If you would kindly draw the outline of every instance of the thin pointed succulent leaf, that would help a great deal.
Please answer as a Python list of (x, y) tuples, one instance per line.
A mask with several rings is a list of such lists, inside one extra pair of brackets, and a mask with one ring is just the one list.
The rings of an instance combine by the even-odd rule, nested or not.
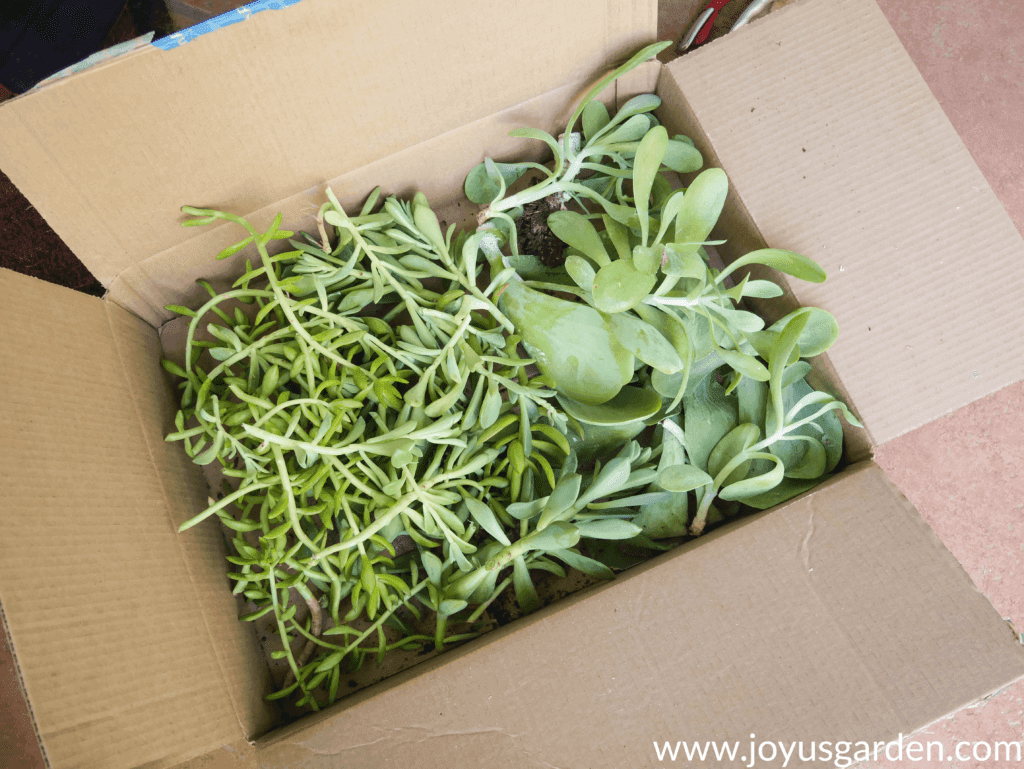
[(650, 226), (649, 209), (649, 200), (654, 183), (666, 151), (668, 136), (666, 129), (662, 126), (656, 126), (648, 131), (638, 145), (633, 167), (633, 188), (634, 204), (640, 219), (641, 237), (641, 244), (647, 246)]
[(505, 546), (509, 546), (511, 543), (490, 507), (482, 501), (472, 497), (464, 497), (470, 515), (477, 524), (491, 536)]
[(560, 394), (555, 396), (565, 413), (585, 424), (612, 426), (644, 421), (657, 414), (661, 407), (662, 402), (660, 397), (649, 389), (626, 384), (613, 398), (599, 405), (583, 403)]
[(625, 484), (629, 477), (631, 466), (629, 461), (623, 457), (616, 457), (608, 462), (601, 470), (590, 486), (581, 495), (577, 501), (576, 507), (581, 508), (587, 504), (617, 491)]
[(551, 494), (546, 500), (543, 511), (547, 516), (556, 517), (573, 506), (577, 500), (581, 486), (582, 476), (574, 472), (570, 472), (562, 477), (557, 483)]
[(770, 396), (765, 428), (766, 438), (774, 435), (781, 425), (785, 414), (782, 381), (791, 354), (797, 348), (797, 342), (807, 322), (808, 314), (797, 314), (789, 319), (784, 329), (780, 332), (769, 354)]
[(520, 556), (514, 559), (513, 566), (513, 586), (517, 602), (524, 612), (529, 613), (537, 609), (540, 603), (536, 589), (530, 576), (524, 557)]
[(582, 403), (602, 403), (612, 398), (633, 376), (634, 358), (615, 339), (599, 312), (586, 305), (568, 302), (529, 288), (517, 281), (511, 281), (499, 300), (499, 307), (514, 324), (521, 334), (524, 345), (544, 375), (548, 376), (559, 392)]
[(509, 515), (519, 520), (529, 520), (545, 511), (550, 497), (544, 497), (537, 499), (532, 499), (528, 501), (509, 504), (506, 509)]
[(630, 314), (624, 312), (606, 316), (606, 320), (618, 342), (627, 350), (640, 360), (660, 372), (670, 375), (683, 370), (684, 364), (674, 345), (653, 326)]
[(703, 165), (703, 158), (700, 152), (690, 143), (673, 138), (668, 142), (663, 162), (665, 166), (678, 173), (691, 173), (699, 170)]
[(622, 259), (605, 265), (599, 269), (595, 278), (593, 293), (595, 306), (603, 312), (610, 313), (624, 312), (634, 307), (650, 294), (657, 280), (656, 276), (642, 273), (637, 270), (631, 260)]
[(781, 461), (772, 455), (763, 453), (754, 453), (751, 458), (759, 459), (774, 460), (774, 467), (766, 473), (742, 480), (723, 487), (717, 495), (722, 499), (728, 501), (744, 500), (748, 497), (763, 494), (778, 486), (784, 476), (784, 467)]
[[(672, 44), (671, 41), (661, 41), (642, 48), (622, 65), (606, 75), (589, 91), (574, 112), (567, 124), (566, 134), (571, 131), (583, 111), (604, 89), (610, 83), (619, 77), (635, 68), (644, 62), (654, 57), (663, 50)], [(563, 141), (568, 147), (568, 138), (567, 134)]]
[(781, 332), (793, 317), (799, 315), (807, 315), (807, 322), (797, 341), (802, 357), (813, 357), (821, 354), (830, 348), (838, 338), (839, 332), (838, 323), (833, 315), (824, 309), (813, 307), (800, 308), (785, 316), (768, 328), (769, 331)]
[(684, 493), (705, 486), (713, 482), (713, 477), (695, 466), (687, 464), (677, 464), (665, 468), (659, 471), (657, 479), (658, 485), (668, 491)]
[(561, 168), (563, 161), (563, 148), (556, 139), (546, 132), (535, 128), (527, 127), (520, 127), (509, 132), (509, 136), (514, 137), (520, 137), (533, 139), (541, 141), (547, 144), (552, 151), (554, 158), (554, 168)]
[(652, 127), (650, 118), (645, 114), (635, 114), (600, 138), (600, 146), (631, 144), (640, 141)]
[(700, 380), (692, 393), (684, 397), (683, 402), (685, 444), (691, 464), (705, 471), (708, 469), (708, 459), (713, 449), (724, 436), (737, 425), (738, 407), (735, 397), (725, 395), (724, 389), (712, 373)]
[[(704, 171), (696, 177), (686, 191), (681, 211), (676, 218), (675, 235), (674, 239), (677, 244), (690, 244), (701, 243), (707, 240), (723, 209), (728, 190), (728, 178), (723, 170), (712, 168)], [(682, 245), (679, 249), (695, 251), (700, 247), (693, 245)]]
[(606, 519), (593, 519), (585, 521), (579, 521), (575, 523), (581, 537), (606, 540), (616, 540), (629, 539), (641, 533), (643, 530), (640, 526), (625, 520), (614, 518)]
[(655, 242), (661, 242), (665, 234), (668, 230), (681, 210), (685, 197), (685, 190), (680, 189), (671, 193), (663, 204), (661, 208), (659, 219), (659, 230), (655, 237)]
[(439, 253), (446, 251), (445, 238), (442, 232), (436, 215), (430, 207), (426, 196), (418, 192), (414, 198), (412, 209), (414, 222), (423, 235)]
[(603, 103), (595, 100), (589, 103), (584, 109), (582, 115), (582, 127), (585, 140), (589, 141), (610, 122), (610, 117), (607, 109)]
[[(732, 430), (720, 440), (709, 456), (708, 465), (708, 474), (715, 478), (736, 458), (747, 451), (760, 438), (760, 429), (757, 425), (749, 423), (742, 423)], [(747, 459), (737, 467), (723, 480), (722, 485), (726, 485), (743, 479), (750, 472), (751, 460)]]
[(776, 298), (783, 295), (783, 290), (774, 282), (767, 280), (748, 280), (743, 287), (742, 296), (754, 298)]
[(759, 381), (767, 382), (770, 378), (769, 370), (759, 360), (739, 351), (726, 349), (718, 349), (718, 354), (733, 369), (743, 375)]
[(606, 265), (611, 261), (597, 231), (591, 222), (581, 214), (571, 211), (558, 211), (549, 215), (547, 223), (552, 232), (561, 240), (576, 249), (599, 266)]
[(573, 549), (564, 549), (556, 551), (550, 551), (550, 555), (563, 561), (568, 566), (588, 575), (609, 579), (614, 578), (614, 572), (607, 566), (599, 561), (593, 559), (582, 555), (577, 551)]
[(542, 530), (536, 531), (524, 538), (530, 550), (540, 550), (549, 552), (574, 547), (579, 540), (580, 535), (576, 526), (563, 521), (553, 521)]
[(717, 279), (719, 283), (738, 268), (753, 264), (758, 264), (767, 266), (802, 280), (815, 283), (822, 283), (826, 278), (826, 272), (813, 260), (800, 254), (786, 250), (769, 248), (751, 252), (733, 262), (720, 273)]

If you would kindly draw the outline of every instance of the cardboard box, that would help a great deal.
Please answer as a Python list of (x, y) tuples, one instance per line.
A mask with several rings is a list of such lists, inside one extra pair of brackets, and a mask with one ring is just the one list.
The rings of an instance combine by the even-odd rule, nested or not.
[(109, 291), (103, 301), (2, 271), (0, 604), (45, 755), (52, 766), (170, 766), (242, 739), (256, 740), (261, 766), (656, 766), (652, 743), (670, 741), (885, 741), (907, 734), (1024, 676), (1024, 650), (947, 550), (871, 459), (872, 448), (1023, 377), (1024, 360), (1004, 351), (1024, 334), (1023, 242), (872, 0), (803, 0), (667, 66), (652, 62), (618, 83), (609, 100), (656, 88), (664, 101), (659, 115), (672, 131), (686, 134), (731, 177), (732, 191), (720, 228), (726, 260), (765, 243), (807, 253), (831, 276), (824, 285), (789, 284), (772, 317), (801, 302), (825, 307), (840, 319), (841, 340), (816, 366), (868, 426), (847, 434), (848, 469), (822, 486), (772, 511), (734, 522), (623, 575), (347, 698), (334, 708), (285, 727), (262, 699), (270, 684), (255, 640), (228, 591), (221, 534), (212, 522), (179, 536), (177, 526), (207, 505), (202, 473), (164, 435), (178, 406), (160, 366), (165, 303), (196, 304), (198, 276), (226, 282), (239, 265), (211, 258), (239, 236), (231, 227), (181, 229), (181, 204), (225, 207), (265, 226), (280, 209), (287, 225), (302, 229), (326, 182), (351, 206), (377, 185), (400, 195), (421, 188), (452, 217), (473, 210), (458, 197), (463, 176), (486, 154), (505, 160), (529, 149), (506, 132), (523, 124), (557, 130), (593, 75), (655, 38), (656, 5), (649, 0), (617, 4), (518, 3), (513, 24), (507, 6), (453, 1), (441, 16), (431, 4), (339, 6), (323, 0), (305, 0), (200, 37), (175, 50), (139, 50), (0, 106), (1, 166)]

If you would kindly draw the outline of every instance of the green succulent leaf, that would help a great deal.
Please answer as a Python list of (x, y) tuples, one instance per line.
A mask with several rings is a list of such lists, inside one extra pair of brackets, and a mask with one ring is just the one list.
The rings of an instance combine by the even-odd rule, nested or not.
[(589, 404), (572, 399), (560, 394), (555, 397), (566, 413), (586, 424), (612, 426), (644, 421), (657, 414), (661, 407), (661, 398), (649, 389), (626, 384), (612, 399), (600, 404)]
[(782, 503), (816, 486), (821, 482), (822, 478), (808, 479), (794, 479), (786, 477), (779, 484), (769, 491), (743, 498), (743, 504), (759, 510), (765, 510)]
[(663, 164), (670, 169), (678, 173), (691, 173), (699, 170), (703, 165), (703, 158), (700, 152), (689, 142), (680, 140), (676, 137), (668, 142)]
[(592, 291), (594, 282), (596, 276), (596, 272), (590, 262), (577, 255), (574, 254), (567, 257), (564, 266), (566, 271), (572, 279), (578, 286), (586, 291)]
[(511, 543), (490, 507), (483, 502), (475, 498), (466, 496), (464, 500), (471, 516), (482, 529), (503, 545), (509, 546)]
[(668, 491), (684, 493), (713, 483), (713, 477), (707, 473), (692, 465), (684, 464), (678, 464), (659, 470), (657, 482), (659, 486)]
[(547, 223), (552, 232), (561, 240), (577, 250), (599, 266), (607, 265), (611, 261), (597, 231), (591, 222), (581, 214), (571, 211), (558, 211), (549, 215)]
[(571, 549), (565, 549), (556, 551), (549, 551), (551, 555), (563, 561), (570, 567), (576, 569), (582, 573), (601, 578), (610, 579), (614, 577), (614, 573), (609, 567), (597, 560), (581, 555), (578, 551)]
[(535, 587), (529, 574), (529, 570), (523, 557), (519, 556), (513, 560), (513, 586), (519, 606), (527, 613), (534, 611), (538, 608), (540, 601)]
[(609, 124), (610, 118), (608, 111), (603, 103), (595, 100), (589, 103), (584, 109), (582, 115), (582, 123), (584, 138), (588, 141), (592, 140), (599, 131)]
[(656, 283), (656, 276), (642, 273), (638, 271), (631, 260), (618, 260), (605, 265), (599, 269), (595, 278), (593, 293), (595, 306), (604, 313), (617, 313), (624, 312), (634, 307), (650, 294)]
[(692, 465), (707, 472), (709, 455), (722, 438), (738, 425), (738, 406), (734, 396), (727, 396), (723, 386), (719, 383), (712, 373), (700, 380), (692, 393), (683, 398), (685, 448)]
[(633, 376), (633, 356), (617, 342), (600, 314), (591, 307), (562, 300), (529, 288), (514, 279), (500, 297), (499, 307), (521, 332), (523, 344), (543, 374), (549, 377), (559, 392), (579, 402), (596, 404), (610, 400)]
[(601, 138), (601, 146), (639, 142), (651, 128), (651, 119), (645, 114), (635, 114)]
[(563, 521), (553, 521), (544, 528), (529, 535), (519, 542), (526, 542), (529, 550), (539, 550), (549, 552), (554, 552), (575, 546), (579, 540), (580, 534), (576, 526)]
[(728, 180), (724, 170), (711, 168), (700, 173), (686, 190), (682, 207), (676, 218), (675, 235), (674, 241), (682, 252), (689, 250), (695, 251), (700, 247), (696, 245), (707, 240), (723, 209), (728, 190)]
[(751, 459), (762, 459), (774, 461), (774, 467), (766, 473), (735, 482), (722, 488), (718, 495), (722, 500), (732, 501), (741, 500), (765, 493), (776, 487), (784, 478), (784, 467), (781, 461), (772, 455), (763, 453), (756, 453), (751, 455)]
[(627, 350), (639, 359), (656, 370), (669, 375), (682, 371), (684, 363), (672, 342), (667, 339), (657, 328), (626, 312), (606, 315), (606, 320), (617, 341)]
[(815, 307), (804, 307), (786, 315), (770, 327), (768, 331), (781, 332), (793, 317), (801, 315), (807, 315), (807, 322), (797, 341), (802, 357), (813, 357), (821, 354), (830, 348), (838, 338), (839, 332), (838, 323), (833, 315), (826, 310)]
[(759, 264), (767, 266), (802, 280), (815, 283), (825, 282), (826, 275), (823, 269), (813, 260), (805, 256), (786, 250), (769, 248), (751, 252), (733, 262), (720, 273), (717, 279), (719, 283), (726, 277), (741, 267), (753, 264)]
[[(722, 438), (712, 451), (708, 460), (708, 474), (715, 479), (734, 459), (739, 457), (758, 441), (761, 430), (756, 424), (744, 423), (739, 425)], [(739, 465), (722, 481), (722, 485), (731, 484), (743, 479), (750, 470), (752, 460), (748, 459)]]
[(471, 201), (481, 205), (489, 204), (498, 198), (501, 193), (503, 180), (506, 189), (522, 176), (528, 170), (536, 165), (527, 163), (502, 163), (494, 162), (493, 167), (500, 173), (500, 179), (488, 173), (487, 165), (483, 162), (477, 166), (467, 175), (464, 185), (465, 196)]
[(638, 145), (633, 167), (633, 189), (634, 203), (640, 220), (641, 236), (641, 245), (647, 245), (649, 232), (649, 199), (654, 182), (659, 170), (667, 148), (668, 136), (666, 129), (662, 126), (656, 126), (648, 131)]
[(633, 248), (632, 255), (632, 259), (634, 266), (639, 272), (650, 275), (656, 274), (661, 265), (663, 249), (659, 246), (646, 246), (638, 245)]
[(629, 539), (639, 534), (643, 531), (640, 526), (625, 520), (613, 518), (593, 519), (585, 521), (579, 521), (575, 523), (581, 537), (606, 540), (614, 540)]

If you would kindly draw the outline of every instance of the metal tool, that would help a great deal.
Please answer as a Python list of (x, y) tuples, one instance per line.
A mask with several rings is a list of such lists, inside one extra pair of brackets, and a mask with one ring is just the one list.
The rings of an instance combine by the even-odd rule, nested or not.
[[(720, 11), (728, 4), (731, 0), (711, 0), (678, 44), (677, 53), (681, 54), (690, 48), (705, 42), (710, 34), (714, 21)], [(743, 12), (729, 31), (734, 31), (738, 28), (745, 25), (762, 12), (773, 0), (754, 0)]]

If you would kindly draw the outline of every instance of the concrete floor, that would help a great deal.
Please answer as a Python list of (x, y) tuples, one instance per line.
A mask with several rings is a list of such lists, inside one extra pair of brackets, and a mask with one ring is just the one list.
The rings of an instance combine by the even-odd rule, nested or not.
[[(995, 608), (1024, 632), (1024, 385), (1023, 381), (878, 448), (875, 459), (930, 524)], [(1020, 231), (1024, 234), (1024, 4), (1017, 0), (877, 0), (937, 98)], [(958, 742), (1024, 741), (1024, 681), (929, 727), (919, 739), (942, 742), (946, 756), (951, 756)], [(6, 639), (0, 635), (0, 765), (14, 769), (43, 767), (24, 703), (17, 689)], [(913, 767), (917, 769), (985, 769), (998, 765), (990, 761), (953, 759), (940, 761), (899, 761), (865, 765), (869, 769)], [(687, 0), (662, 0), (662, 35), (678, 38), (684, 18), (698, 4)], [(212, 767), (253, 766), (251, 752), (238, 745), (202, 765)], [(974, 747), (969, 745), (961, 753), (970, 756)]]

